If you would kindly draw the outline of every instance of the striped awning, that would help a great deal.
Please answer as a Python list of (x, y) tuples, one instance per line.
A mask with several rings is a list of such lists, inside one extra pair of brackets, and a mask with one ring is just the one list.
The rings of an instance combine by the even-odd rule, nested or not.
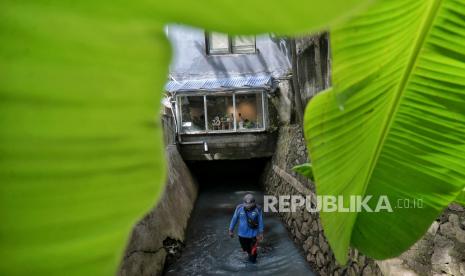
[(253, 76), (245, 76), (225, 78), (207, 79), (184, 80), (182, 81), (170, 81), (165, 85), (165, 89), (167, 92), (190, 91), (214, 91), (246, 88), (269, 89), (272, 84), (272, 77), (269, 75), (255, 75)]

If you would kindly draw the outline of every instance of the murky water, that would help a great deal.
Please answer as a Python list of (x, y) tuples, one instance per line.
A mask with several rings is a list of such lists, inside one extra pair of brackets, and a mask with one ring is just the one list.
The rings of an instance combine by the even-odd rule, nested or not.
[(227, 179), (220, 183), (214, 183), (201, 191), (190, 221), (187, 231), (186, 245), (179, 260), (165, 270), (166, 275), (291, 275), (295, 276), (302, 275), (315, 275), (299, 250), (291, 240), (286, 229), (278, 217), (266, 213), (264, 219), (265, 226), (264, 239), (259, 245), (257, 263), (253, 264), (247, 261), (247, 254), (241, 250), (237, 236), (230, 238), (227, 233), (229, 223), (236, 206), (247, 192), (253, 192), (261, 205), (264, 195), (253, 184), (242, 181), (238, 184), (237, 180)]

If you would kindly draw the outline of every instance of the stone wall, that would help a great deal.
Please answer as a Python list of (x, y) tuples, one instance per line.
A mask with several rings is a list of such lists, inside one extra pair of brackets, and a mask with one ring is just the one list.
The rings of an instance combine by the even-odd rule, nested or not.
[[(374, 261), (360, 254), (355, 249), (350, 252), (351, 256), (347, 266), (342, 267), (338, 265), (324, 235), (320, 222), (318, 213), (310, 213), (305, 210), (299, 209), (294, 213), (287, 213), (279, 214), (285, 223), (294, 239), (295, 243), (299, 245), (305, 253), (307, 260), (319, 275), (382, 275), (379, 269)], [(298, 124), (289, 126), (284, 126), (280, 128), (276, 151), (271, 161), (265, 170), (262, 179), (265, 190), (268, 195), (314, 195), (315, 188), (312, 182), (292, 171), (293, 166), (307, 162), (307, 152), (301, 128)]]
[(161, 275), (164, 267), (165, 261), (170, 261), (177, 257), (183, 244), (187, 224), (196, 199), (198, 190), (197, 185), (188, 168), (184, 162), (175, 145), (168, 145), (166, 149), (166, 153), (168, 173), (167, 181), (164, 192), (155, 208), (148, 214), (135, 226), (130, 240), (126, 249), (125, 255), (122, 261), (119, 273), (120, 276), (130, 276)]
[(438, 219), (436, 219), (422, 239), (399, 257), (393, 259), (377, 262), (385, 275), (465, 275), (465, 208), (456, 204), (451, 204)]
[[(342, 267), (337, 264), (326, 240), (320, 222), (318, 214), (310, 213), (305, 210), (299, 210), (294, 213), (279, 214), (294, 238), (295, 243), (301, 246), (306, 255), (309, 262), (320, 275), (390, 275), (394, 276), (427, 275), (435, 276), (440, 275), (465, 275), (465, 208), (453, 203), (445, 211), (432, 225), (424, 237), (407, 251), (397, 258), (381, 261), (375, 261), (366, 257), (354, 250), (350, 251), (351, 257), (347, 265)], [(271, 161), (267, 166), (262, 177), (262, 183), (268, 195), (314, 195), (315, 188), (313, 183), (304, 177), (292, 171), (293, 166), (307, 162), (307, 152), (300, 125), (281, 126), (279, 133), (276, 151)]]

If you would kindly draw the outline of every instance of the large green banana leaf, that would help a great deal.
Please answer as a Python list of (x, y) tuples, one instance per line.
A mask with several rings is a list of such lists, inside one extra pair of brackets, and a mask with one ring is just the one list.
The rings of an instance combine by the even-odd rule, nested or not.
[(114, 275), (133, 224), (153, 205), (162, 188), (164, 180), (163, 148), (158, 117), (159, 104), (166, 78), (170, 54), (169, 46), (163, 34), (163, 25), (169, 22), (182, 22), (225, 31), (248, 33), (265, 31), (287, 33), (313, 29), (335, 22), (365, 6), (370, 0), (214, 1), (199, 0), (147, 1), (12, 1), (2, 0), (0, 6), (0, 275)]
[(455, 202), (456, 202), (462, 205), (465, 205), (465, 188), (464, 188), (455, 200)]
[(349, 205), (350, 195), (373, 195), (368, 205), (374, 210), (381, 195), (388, 196), (392, 211), (368, 212), (321, 212), (321, 218), (325, 233), (338, 261), (345, 264), (349, 245), (353, 245), (366, 255), (379, 259), (383, 259), (395, 256), (407, 249), (424, 234), (428, 227), (444, 208), (456, 198), (465, 185), (465, 2), (461, 0), (393, 0), (379, 2), (367, 11), (351, 19), (349, 23), (336, 27), (332, 33), (333, 67), (333, 89), (313, 98), (306, 110), (305, 123), (305, 134), (308, 141), (318, 195), (343, 195), (344, 207)]
[(114, 8), (106, 14), (84, 6), (59, 4), (16, 1), (1, 4), (0, 11), (0, 223), (0, 275), (114, 275), (133, 223), (152, 206), (162, 187), (164, 176), (163, 148), (157, 114), (161, 88), (166, 76), (169, 59), (169, 46), (160, 26), (143, 17), (115, 16), (126, 12), (122, 7)]
[(316, 30), (328, 27), (339, 22), (343, 22), (347, 17), (360, 12), (377, 0), (257, 0), (223, 0), (219, 1), (205, 0), (173, 0), (169, 1), (157, 1), (153, 3), (155, 16), (167, 22), (180, 22), (209, 29), (231, 33), (254, 34), (271, 32), (285, 35), (307, 33), (311, 30)]

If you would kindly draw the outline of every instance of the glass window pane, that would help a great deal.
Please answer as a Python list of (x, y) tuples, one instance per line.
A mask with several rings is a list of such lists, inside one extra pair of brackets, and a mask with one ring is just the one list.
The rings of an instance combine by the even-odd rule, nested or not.
[(222, 95), (220, 96), (207, 96), (207, 107), (208, 131), (234, 131), (234, 115), (233, 102), (232, 95)]
[(229, 53), (229, 38), (227, 34), (225, 34), (213, 32), (209, 33), (209, 52), (212, 53)]
[(254, 53), (255, 51), (255, 36), (234, 36), (232, 39), (232, 47), (233, 53)]
[(236, 94), (236, 114), (237, 126), (238, 130), (255, 129), (264, 128), (263, 121), (264, 115), (263, 117), (262, 92), (255, 92), (257, 93)]
[(181, 117), (182, 121), (181, 124), (182, 132), (187, 132), (204, 131), (205, 129), (204, 101), (203, 96), (183, 96), (179, 97), (180, 101), (181, 111)]

